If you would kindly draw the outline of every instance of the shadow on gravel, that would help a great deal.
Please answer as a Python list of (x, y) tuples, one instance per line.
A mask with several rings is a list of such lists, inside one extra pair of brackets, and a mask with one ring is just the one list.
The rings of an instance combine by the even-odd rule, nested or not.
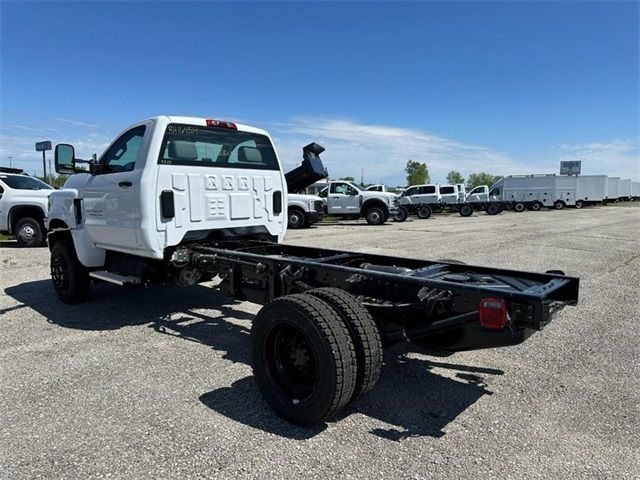
[[(250, 364), (249, 328), (225, 319), (252, 320), (254, 315), (232, 308), (236, 303), (220, 293), (217, 289), (201, 285), (185, 289), (172, 286), (130, 290), (106, 284), (93, 285), (90, 302), (71, 306), (61, 303), (57, 298), (49, 280), (41, 280), (6, 288), (5, 293), (22, 304), (0, 312), (7, 313), (16, 308), (30, 307), (45, 317), (48, 322), (67, 328), (86, 330), (113, 330), (127, 326), (148, 324), (154, 331), (206, 345), (217, 351), (225, 352), (224, 358), (230, 361)], [(393, 427), (372, 429), (371, 433), (382, 438), (398, 441), (415, 436), (439, 437), (444, 435), (443, 428), (483, 396), (491, 394), (481, 375), (502, 375), (500, 370), (447, 363), (408, 356), (409, 346), (400, 345), (385, 351), (385, 362), (380, 379), (372, 391), (342, 414), (343, 418), (351, 414), (362, 414), (388, 424)], [(307, 439), (321, 433), (327, 426), (298, 427), (283, 420), (272, 412), (260, 394), (251, 376), (235, 381), (231, 386), (204, 393), (199, 400), (206, 406), (240, 423), (280, 436), (293, 439)], [(219, 314), (213, 316), (200, 312), (210, 308)], [(451, 371), (450, 375), (439, 375), (434, 369)]]

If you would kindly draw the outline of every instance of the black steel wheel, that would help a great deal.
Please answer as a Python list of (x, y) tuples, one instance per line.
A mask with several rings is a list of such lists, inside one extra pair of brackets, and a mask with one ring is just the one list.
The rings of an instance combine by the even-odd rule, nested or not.
[(516, 202), (513, 207), (514, 211), (519, 213), (524, 211), (526, 207), (525, 208), (525, 204), (521, 202)]
[(305, 215), (303, 211), (297, 208), (292, 208), (288, 210), (288, 227), (292, 229), (297, 229), (302, 228), (306, 226), (306, 220)]
[(71, 241), (63, 240), (59, 240), (53, 246), (51, 253), (51, 276), (56, 294), (65, 303), (71, 304), (83, 302), (87, 299), (89, 293), (90, 281), (88, 269), (81, 264), (78, 259)]
[(342, 289), (330, 287), (326, 287), (307, 291), (309, 295), (315, 296), (331, 306), (347, 327), (355, 350), (357, 368), (355, 388), (349, 403), (354, 403), (363, 395), (372, 389), (379, 377), (383, 359), (383, 352), (380, 334), (375, 322), (365, 307), (360, 304), (355, 297)]
[(427, 219), (431, 217), (432, 211), (430, 207), (425, 205), (422, 205), (417, 211), (417, 216), (421, 219)]
[(583, 208), (584, 204), (585, 203), (581, 200), (577, 200), (575, 204), (575, 208), (578, 209), (579, 209)]
[(565, 205), (565, 203), (561, 200), (556, 200), (558, 201), (554, 202), (554, 207), (556, 210), (560, 210), (564, 209)]
[(385, 215), (382, 209), (378, 207), (371, 207), (366, 210), (365, 217), (368, 224), (373, 225), (382, 225), (385, 221)]
[(500, 207), (496, 204), (489, 204), (486, 209), (486, 213), (489, 215), (496, 215), (500, 213)]
[(404, 207), (399, 207), (398, 213), (396, 215), (393, 220), (397, 222), (402, 222), (406, 221), (409, 215), (409, 214), (408, 210)]
[(472, 215), (473, 213), (473, 208), (469, 205), (463, 205), (459, 210), (459, 214), (464, 217), (468, 217)]
[(537, 211), (541, 210), (541, 209), (543, 205), (538, 201), (536, 201), (532, 204), (531, 209), (533, 211)]
[(42, 246), (44, 237), (43, 229), (40, 223), (35, 219), (27, 217), (28, 218), (23, 218), (18, 221), (15, 226), (14, 233), (16, 239), (19, 246), (24, 247), (31, 247)]
[(354, 392), (357, 368), (354, 347), (347, 327), (333, 309), (326, 302), (307, 294), (294, 294), (275, 299), (260, 310), (253, 323), (251, 331), (251, 363), (255, 379), (264, 398), (278, 415), (296, 424), (313, 424), (324, 420), (333, 415), (348, 403)]

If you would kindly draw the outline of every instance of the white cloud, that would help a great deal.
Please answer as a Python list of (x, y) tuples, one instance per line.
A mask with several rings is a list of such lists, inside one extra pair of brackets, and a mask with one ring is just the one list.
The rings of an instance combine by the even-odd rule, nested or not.
[(69, 119), (57, 117), (58, 118), (53, 118), (52, 120), (59, 122), (65, 123), (71, 125), (80, 127), (95, 128), (100, 128), (100, 126), (94, 124), (77, 121)]
[(616, 139), (606, 142), (597, 142), (581, 144), (566, 144), (558, 146), (558, 159), (565, 161), (582, 161), (582, 174), (603, 174), (636, 180), (640, 180), (640, 146), (637, 141)]
[(279, 154), (287, 168), (295, 166), (301, 159), (301, 149), (307, 142), (316, 141), (326, 147), (327, 151), (322, 155), (332, 177), (353, 176), (358, 180), (364, 168), (365, 182), (384, 182), (392, 184), (405, 184), (404, 166), (409, 158), (428, 164), (432, 181), (444, 181), (447, 173), (452, 170), (460, 171), (465, 176), (472, 172), (487, 171), (496, 174), (505, 172), (512, 173), (522, 173), (525, 166), (516, 162), (504, 153), (487, 147), (468, 144), (417, 130), (379, 125), (366, 125), (343, 119), (297, 118), (288, 122), (274, 124), (274, 135)]

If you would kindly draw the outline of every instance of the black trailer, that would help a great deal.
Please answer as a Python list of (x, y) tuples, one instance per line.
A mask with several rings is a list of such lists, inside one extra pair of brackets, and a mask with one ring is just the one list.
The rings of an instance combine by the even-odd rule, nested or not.
[(547, 325), (564, 306), (577, 304), (579, 280), (557, 271), (534, 273), (467, 265), (450, 260), (430, 261), (278, 244), (266, 241), (223, 240), (216, 242), (192, 245), (172, 253), (172, 263), (177, 268), (189, 268), (222, 278), (221, 288), (231, 297), (264, 305), (254, 320), (251, 332), (251, 357), (254, 374), (262, 394), (277, 413), (295, 423), (310, 424), (324, 420), (372, 389), (380, 373), (383, 348), (402, 341), (416, 342), (438, 351), (451, 352), (516, 345)]

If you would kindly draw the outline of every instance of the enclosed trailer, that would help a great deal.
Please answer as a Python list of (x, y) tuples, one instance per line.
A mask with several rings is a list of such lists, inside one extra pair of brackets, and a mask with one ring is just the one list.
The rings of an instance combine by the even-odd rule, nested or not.
[(593, 204), (603, 202), (607, 197), (607, 192), (608, 180), (606, 175), (581, 175), (576, 177), (577, 181), (576, 202), (576, 206), (581, 206), (580, 201), (584, 204)]
[(621, 179), (619, 183), (619, 187), (618, 198), (622, 200), (629, 200), (631, 196), (631, 179)]
[(619, 189), (620, 177), (608, 177), (607, 184), (607, 194), (606, 199), (609, 201), (617, 201), (619, 194)]
[(577, 177), (551, 174), (535, 174), (533, 175), (513, 175), (503, 178), (492, 185), (490, 195), (492, 199), (512, 203), (515, 210), (520, 211), (527, 207), (537, 211), (543, 206), (561, 209), (567, 206), (576, 206)]

